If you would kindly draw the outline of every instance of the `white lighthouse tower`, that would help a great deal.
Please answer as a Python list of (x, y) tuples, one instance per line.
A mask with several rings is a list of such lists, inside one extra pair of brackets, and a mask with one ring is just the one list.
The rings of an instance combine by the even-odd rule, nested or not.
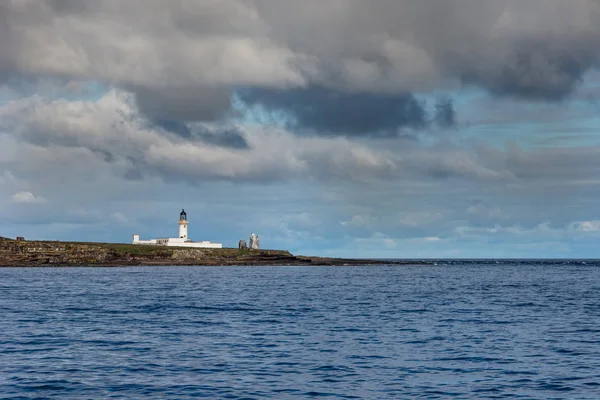
[(181, 210), (179, 221), (179, 238), (182, 239), (187, 240), (188, 238), (188, 226), (187, 215), (184, 209)]
[(208, 248), (222, 248), (222, 243), (211, 242), (206, 240), (200, 241), (191, 241), (188, 237), (188, 223), (187, 214), (183, 208), (180, 214), (178, 225), (179, 225), (179, 234), (177, 238), (161, 238), (146, 240), (140, 240), (140, 235), (136, 234), (132, 235), (132, 244), (149, 245), (176, 246), (181, 247)]

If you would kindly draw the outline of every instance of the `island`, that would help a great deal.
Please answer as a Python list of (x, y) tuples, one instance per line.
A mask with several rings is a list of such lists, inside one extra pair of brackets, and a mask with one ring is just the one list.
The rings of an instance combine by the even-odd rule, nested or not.
[(22, 238), (12, 239), (0, 237), (0, 267), (38, 267), (93, 266), (111, 267), (126, 266), (258, 266), (297, 266), (308, 265), (321, 266), (330, 265), (334, 266), (351, 265), (427, 265), (431, 263), (416, 261), (352, 259), (305, 256), (294, 255), (285, 250), (222, 248), (193, 248), (136, 244), (76, 242), (26, 240)]

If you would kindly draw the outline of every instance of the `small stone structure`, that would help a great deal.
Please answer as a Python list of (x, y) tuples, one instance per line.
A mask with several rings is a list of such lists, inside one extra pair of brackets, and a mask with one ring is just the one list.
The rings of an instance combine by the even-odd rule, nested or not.
[(17, 236), (16, 239), (18, 241), (23, 241), (25, 240), (24, 237), (20, 236)]
[(253, 233), (250, 236), (249, 241), (249, 245), (250, 249), (259, 249), (260, 247), (260, 243), (258, 235), (257, 235)]
[(246, 241), (243, 239), (241, 239), (238, 244), (238, 249), (240, 249), (244, 250), (248, 249), (248, 247)]

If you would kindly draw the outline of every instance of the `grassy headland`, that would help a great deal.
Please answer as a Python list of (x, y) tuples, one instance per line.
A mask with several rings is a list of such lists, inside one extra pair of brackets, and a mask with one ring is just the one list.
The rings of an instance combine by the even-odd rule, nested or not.
[[(235, 248), (210, 249), (112, 243), (44, 241), (36, 241), (14, 240), (0, 237), (0, 266), (106, 266), (151, 265), (208, 265), (213, 266), (236, 265), (347, 265), (370, 264), (391, 264), (380, 260), (347, 259), (301, 256), (296, 256), (285, 250), (243, 250)], [(416, 264), (413, 262), (395, 262), (392, 264)]]

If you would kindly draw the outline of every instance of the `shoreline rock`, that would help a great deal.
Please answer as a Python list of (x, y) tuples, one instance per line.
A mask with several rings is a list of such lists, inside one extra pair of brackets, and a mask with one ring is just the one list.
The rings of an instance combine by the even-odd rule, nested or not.
[(425, 262), (394, 260), (395, 261), (302, 256), (296, 256), (285, 250), (258, 250), (233, 248), (213, 249), (197, 249), (113, 243), (101, 243), (15, 240), (0, 238), (0, 267), (96, 267), (154, 266), (315, 266), (386, 265), (428, 265), (432, 263)]

